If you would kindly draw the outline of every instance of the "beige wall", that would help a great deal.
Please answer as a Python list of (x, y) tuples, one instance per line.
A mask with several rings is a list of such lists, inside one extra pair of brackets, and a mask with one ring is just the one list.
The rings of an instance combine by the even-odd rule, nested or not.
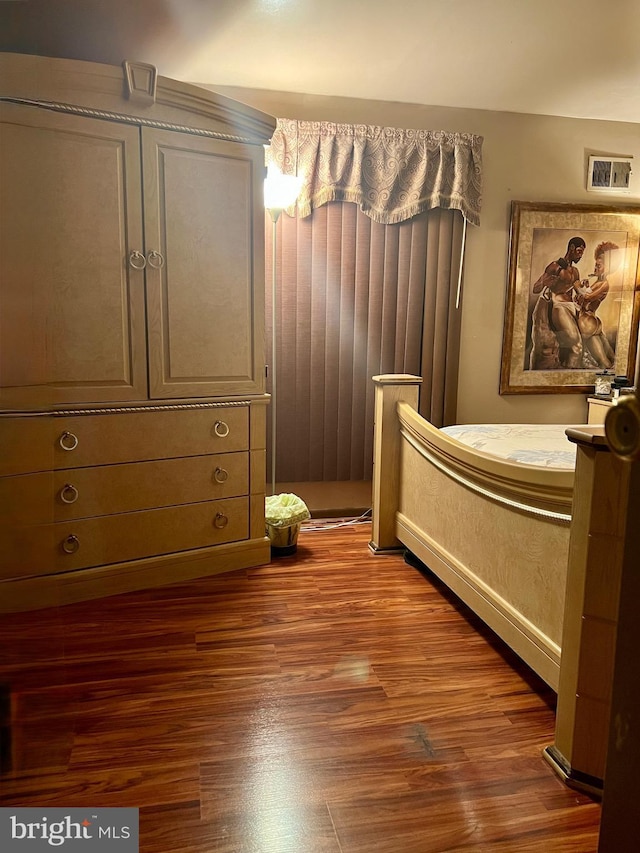
[[(481, 226), (468, 228), (465, 272), (458, 422), (547, 422), (580, 423), (586, 419), (585, 395), (498, 395), (509, 236), (510, 208), (511, 200), (605, 204), (640, 202), (640, 124), (593, 121), (509, 113), (424, 106), (211, 86), (216, 90), (280, 117), (467, 132), (483, 135), (484, 187)], [(633, 195), (595, 194), (585, 190), (587, 164), (590, 153), (635, 157), (635, 191)]]

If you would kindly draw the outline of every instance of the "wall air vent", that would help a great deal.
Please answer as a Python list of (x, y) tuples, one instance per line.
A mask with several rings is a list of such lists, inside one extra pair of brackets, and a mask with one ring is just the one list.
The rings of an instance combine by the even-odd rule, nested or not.
[(587, 190), (595, 192), (624, 193), (629, 193), (632, 173), (632, 158), (604, 157), (606, 156), (589, 156), (589, 162), (587, 180)]

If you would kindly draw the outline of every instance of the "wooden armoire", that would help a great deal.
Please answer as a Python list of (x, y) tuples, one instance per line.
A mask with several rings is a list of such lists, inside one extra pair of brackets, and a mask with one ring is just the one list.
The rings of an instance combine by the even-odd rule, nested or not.
[(204, 89), (158, 76), (153, 66), (124, 62), (122, 68), (86, 62), (0, 53), (0, 610), (36, 609), (268, 563), (270, 550), (264, 522), (266, 411), (264, 341), (264, 149), (276, 123), (270, 116)]

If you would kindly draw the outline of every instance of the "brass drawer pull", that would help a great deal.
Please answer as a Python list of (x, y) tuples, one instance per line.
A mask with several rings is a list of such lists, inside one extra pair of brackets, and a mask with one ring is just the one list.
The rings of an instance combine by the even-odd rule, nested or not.
[(59, 444), (62, 449), (66, 451), (72, 451), (77, 448), (79, 441), (77, 436), (69, 431), (64, 431), (59, 439)]
[(79, 538), (71, 533), (62, 543), (62, 549), (65, 553), (69, 554), (73, 554), (77, 552), (80, 546)]
[(220, 512), (218, 512), (215, 517), (213, 523), (216, 528), (221, 529), (225, 528), (227, 525), (229, 520), (227, 516)]
[(226, 437), (229, 433), (229, 428), (228, 424), (223, 421), (216, 421), (214, 425), (214, 432), (216, 436), (221, 437)]
[(228, 480), (229, 474), (227, 470), (223, 468), (217, 467), (214, 472), (213, 478), (217, 483), (222, 484)]
[(78, 499), (79, 495), (78, 489), (70, 483), (66, 483), (61, 489), (59, 493), (59, 496), (62, 502), (66, 504), (73, 504)]

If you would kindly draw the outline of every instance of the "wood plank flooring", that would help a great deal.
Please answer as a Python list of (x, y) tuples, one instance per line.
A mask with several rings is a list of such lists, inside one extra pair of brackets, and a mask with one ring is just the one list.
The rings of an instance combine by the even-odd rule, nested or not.
[(374, 557), (367, 549), (371, 525), (300, 532), (298, 553), (265, 566), (189, 583), (28, 614), (1, 617), (2, 679), (11, 696), (1, 788), (3, 806), (139, 806), (141, 850), (147, 853), (433, 853), (437, 851), (484, 851), (488, 853), (589, 853), (597, 849), (600, 805), (563, 785), (540, 755), (553, 738), (555, 695), (444, 589), (398, 556)]

